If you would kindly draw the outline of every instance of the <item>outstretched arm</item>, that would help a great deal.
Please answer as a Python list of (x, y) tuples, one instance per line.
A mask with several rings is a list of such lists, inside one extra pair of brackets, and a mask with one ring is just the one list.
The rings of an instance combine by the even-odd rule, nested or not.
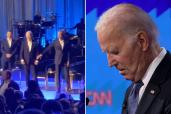
[(44, 51), (37, 56), (36, 59), (41, 59), (43, 55), (47, 53), (49, 51), (54, 47), (54, 43), (56, 42), (53, 42), (53, 43), (48, 46), (48, 47), (44, 49)]

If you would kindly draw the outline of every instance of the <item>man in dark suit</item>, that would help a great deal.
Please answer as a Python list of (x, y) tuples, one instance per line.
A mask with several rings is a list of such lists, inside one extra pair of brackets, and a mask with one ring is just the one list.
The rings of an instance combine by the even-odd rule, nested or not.
[(1, 47), (2, 57), (1, 59), (2, 63), (1, 61), (2, 65), (2, 69), (4, 70), (9, 69), (11, 69), (14, 63), (15, 59), (15, 57), (14, 59), (17, 49), (17, 47), (15, 42), (12, 37), (12, 33), (13, 32), (9, 31), (8, 30), (6, 39), (2, 42)]
[(56, 40), (50, 45), (38, 56), (37, 55), (37, 59), (41, 58), (42, 56), (43, 55), (48, 51), (53, 48), (55, 49), (55, 62), (54, 60), (55, 66), (55, 79), (57, 90), (60, 91), (60, 74), (63, 69), (63, 74), (67, 82), (67, 89), (70, 90), (71, 88), (70, 86), (69, 73), (68, 69), (69, 65), (70, 53), (69, 55), (70, 50), (69, 39), (65, 37), (63, 36), (65, 36), (65, 32), (62, 30), (58, 32), (58, 39)]
[(110, 67), (114, 66), (127, 80), (131, 80), (132, 82), (126, 93), (122, 109), (122, 114), (171, 114), (171, 91), (168, 90), (171, 86), (171, 56), (165, 48), (161, 48), (157, 40), (158, 31), (156, 26), (148, 14), (141, 9), (134, 5), (124, 3), (126, 4), (119, 4), (106, 11), (100, 18), (95, 28), (98, 36), (98, 40), (102, 50), (107, 54), (108, 63)]
[(20, 51), (20, 56), (21, 64), (25, 65), (24, 66), (25, 73), (26, 79), (26, 83), (28, 86), (28, 82), (30, 79), (30, 73), (31, 71), (32, 75), (33, 80), (37, 80), (35, 68), (35, 64), (36, 65), (38, 64), (38, 60), (36, 60), (36, 58), (38, 51), (38, 45), (34, 42), (33, 41), (33, 36), (31, 31), (27, 31), (25, 36), (26, 38), (22, 43)]

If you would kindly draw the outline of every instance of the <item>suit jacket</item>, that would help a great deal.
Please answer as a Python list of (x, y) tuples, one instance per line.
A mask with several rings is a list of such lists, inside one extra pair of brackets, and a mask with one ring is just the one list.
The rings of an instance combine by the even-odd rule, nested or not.
[[(171, 56), (168, 51), (164, 58), (156, 69), (145, 90), (137, 108), (136, 114), (171, 114), (171, 89), (170, 91), (171, 85)], [(125, 97), (122, 108), (122, 114), (128, 114), (127, 111), (128, 97), (130, 92), (132, 88), (133, 83), (127, 90), (125, 96)]]
[(1, 46), (2, 57), (4, 57), (1, 59), (6, 60), (9, 58), (6, 58), (6, 55), (7, 53), (12, 54), (12, 58), (13, 57), (17, 50), (16, 42), (12, 39), (11, 46), (10, 48), (7, 40), (6, 38), (2, 43)]
[(69, 54), (70, 56), (69, 51), (70, 53), (69, 49), (70, 51), (70, 45), (68, 40), (64, 40), (64, 46), (62, 50), (62, 48), (58, 39), (56, 40), (50, 45), (42, 52), (43, 55), (52, 48), (56, 49), (55, 50), (55, 59), (54, 63), (57, 65), (61, 64), (65, 64), (69, 61), (70, 57)]
[(22, 45), (20, 51), (20, 59), (23, 59), (27, 66), (29, 64), (34, 64), (35, 59), (36, 61), (36, 57), (38, 54), (38, 45), (36, 43), (32, 42), (32, 45), (31, 50), (29, 53), (29, 48), (26, 40), (25, 39), (22, 43)]
[[(20, 90), (19, 85), (14, 81), (12, 79), (8, 85), (8, 88), (12, 88), (16, 90)], [(4, 83), (4, 81), (3, 81), (0, 86), (0, 89)]]

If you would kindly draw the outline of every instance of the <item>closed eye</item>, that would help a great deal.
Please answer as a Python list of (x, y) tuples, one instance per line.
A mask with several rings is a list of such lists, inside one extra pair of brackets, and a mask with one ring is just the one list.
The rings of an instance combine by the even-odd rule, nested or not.
[(112, 50), (108, 52), (111, 54), (116, 55), (120, 54), (119, 53), (119, 51), (117, 50)]

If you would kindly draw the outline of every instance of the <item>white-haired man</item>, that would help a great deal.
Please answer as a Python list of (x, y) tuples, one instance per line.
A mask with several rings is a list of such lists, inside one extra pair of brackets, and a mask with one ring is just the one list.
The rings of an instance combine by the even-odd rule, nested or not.
[(37, 80), (35, 68), (35, 65), (39, 64), (38, 63), (38, 59), (37, 61), (36, 57), (38, 53), (38, 47), (37, 43), (33, 42), (33, 36), (31, 31), (27, 31), (25, 35), (25, 38), (21, 45), (20, 54), (20, 58), (21, 62), (24, 66), (25, 73), (26, 79), (26, 84), (27, 86), (30, 79), (30, 73), (32, 73), (33, 80)]
[(131, 80), (132, 83), (126, 92), (125, 98), (122, 109), (122, 114), (167, 114), (171, 113), (171, 91), (167, 91), (171, 86), (171, 55), (167, 52), (165, 48), (161, 48), (157, 40), (158, 31), (156, 26), (148, 14), (141, 9), (134, 5), (124, 3), (126, 4), (119, 4), (113, 7), (108, 10), (102, 15), (97, 23), (96, 28), (99, 43), (103, 52), (107, 54), (108, 63), (110, 67), (114, 66), (127, 80)]

